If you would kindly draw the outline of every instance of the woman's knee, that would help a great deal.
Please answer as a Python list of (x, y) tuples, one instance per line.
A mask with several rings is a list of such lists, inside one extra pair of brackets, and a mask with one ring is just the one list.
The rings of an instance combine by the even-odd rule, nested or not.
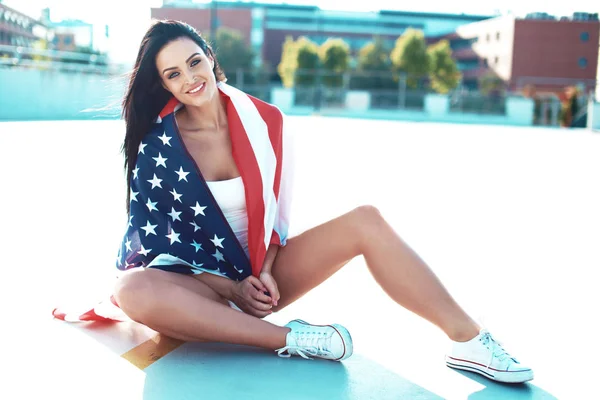
[(383, 222), (384, 220), (379, 210), (375, 206), (371, 205), (363, 205), (354, 209), (352, 212), (357, 220), (358, 223), (363, 227), (366, 225), (371, 226)]
[(130, 271), (119, 278), (115, 286), (114, 293), (115, 300), (121, 309), (132, 319), (139, 322), (143, 319), (147, 313), (152, 307), (155, 282), (153, 271), (142, 269)]
[(357, 245), (360, 249), (360, 253), (364, 253), (366, 242), (376, 237), (378, 232), (385, 222), (380, 212), (375, 206), (369, 205), (364, 205), (356, 208), (350, 213), (352, 216), (353, 221), (352, 225), (354, 233), (354, 236), (357, 240)]

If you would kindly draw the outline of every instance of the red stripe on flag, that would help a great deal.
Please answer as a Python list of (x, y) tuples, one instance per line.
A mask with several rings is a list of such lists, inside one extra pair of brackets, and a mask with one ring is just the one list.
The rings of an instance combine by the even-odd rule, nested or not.
[(96, 313), (94, 309), (93, 309), (79, 316), (79, 320), (82, 321), (115, 321), (115, 320), (101, 316)]
[(226, 96), (227, 102), (227, 111), (229, 122), (229, 126), (232, 143), (232, 153), (244, 182), (245, 187), (246, 203), (248, 218), (248, 245), (253, 276), (258, 277), (266, 254), (266, 249), (264, 243), (264, 218), (265, 210), (262, 193), (263, 189), (262, 180), (259, 167), (246, 132), (239, 116), (232, 102)]
[(55, 308), (52, 313), (54, 317), (60, 320), (63, 320), (64, 322), (66, 315), (66, 313), (60, 311), (56, 308)]
[(175, 108), (179, 103), (179, 102), (176, 97), (172, 97), (165, 106), (160, 113), (159, 116), (161, 119), (173, 112), (174, 112)]
[(275, 185), (273, 189), (276, 199), (279, 200), (279, 191), (281, 178), (282, 166), (283, 142), (282, 136), (283, 118), (279, 109), (271, 105), (251, 96), (249, 96), (252, 102), (253, 102), (262, 118), (267, 124), (268, 131), (271, 144), (276, 157)]

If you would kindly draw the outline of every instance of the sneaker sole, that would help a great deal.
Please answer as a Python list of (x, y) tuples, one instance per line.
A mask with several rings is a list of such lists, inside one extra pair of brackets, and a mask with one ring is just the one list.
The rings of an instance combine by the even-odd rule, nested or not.
[(344, 346), (344, 354), (339, 358), (333, 359), (333, 361), (341, 361), (346, 359), (350, 357), (353, 353), (353, 344), (351, 336), (348, 330), (344, 327), (338, 324), (322, 325), (311, 324), (305, 321), (297, 319), (293, 321), (306, 325), (319, 326), (326, 326), (334, 328), (338, 333), (342, 339)]
[(477, 363), (458, 359), (446, 356), (446, 365), (451, 368), (463, 370), (477, 373), (492, 380), (505, 383), (523, 383), (531, 380), (534, 378), (532, 369), (510, 372), (504, 371), (500, 371), (492, 369), (488, 369)]

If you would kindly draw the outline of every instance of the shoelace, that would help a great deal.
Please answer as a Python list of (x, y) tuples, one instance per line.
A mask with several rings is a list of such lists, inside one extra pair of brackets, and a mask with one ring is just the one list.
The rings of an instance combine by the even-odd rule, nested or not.
[(312, 331), (305, 332), (300, 331), (296, 332), (292, 332), (292, 334), (296, 344), (292, 346), (286, 346), (280, 349), (276, 350), (279, 357), (288, 358), (293, 354), (297, 354), (306, 359), (313, 359), (307, 355), (318, 356), (331, 355), (331, 352), (327, 349), (331, 347), (331, 335), (328, 336), (325, 332), (321, 333)]
[(500, 342), (494, 339), (489, 332), (484, 332), (480, 339), (479, 339), (492, 353), (491, 357), (486, 369), (489, 369), (494, 359), (494, 358), (498, 358), (499, 361), (503, 361), (509, 359), (516, 361), (509, 354), (502, 346)]

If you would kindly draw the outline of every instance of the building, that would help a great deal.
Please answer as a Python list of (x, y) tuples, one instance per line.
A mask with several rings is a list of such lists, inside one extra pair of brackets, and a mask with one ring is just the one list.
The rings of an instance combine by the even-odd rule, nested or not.
[(0, 2), (0, 45), (31, 47), (39, 40), (47, 40), (51, 38), (51, 33), (46, 25), (35, 19), (5, 5)]
[(567, 86), (576, 85), (585, 87), (586, 91), (594, 90), (598, 72), (599, 41), (600, 25), (597, 14), (576, 13), (572, 18), (556, 18), (544, 13), (535, 13), (521, 19), (510, 16), (500, 17), (461, 26), (453, 33), (436, 39), (444, 38), (449, 40), (456, 60), (464, 76), (464, 82), (467, 87), (476, 87), (478, 81), (481, 77), (490, 73), (502, 79), (511, 91), (521, 90), (527, 85), (534, 85), (538, 91), (560, 92)]
[(161, 8), (152, 8), (151, 17), (155, 19), (173, 19), (187, 22), (203, 33), (209, 32), (211, 27), (211, 8), (213, 6), (215, 27), (222, 26), (239, 30), (260, 57), (255, 62), (275, 69), (281, 59), (282, 47), (287, 35), (296, 38), (304, 36), (319, 44), (331, 37), (343, 38), (349, 45), (352, 51), (356, 52), (376, 35), (380, 36), (392, 47), (397, 38), (409, 28), (422, 29), (426, 36), (438, 36), (454, 31), (462, 25), (488, 19), (491, 16), (464, 15), (392, 11), (366, 12), (350, 12), (322, 10), (315, 6), (301, 6), (281, 4), (265, 4), (249, 2), (215, 2), (207, 4), (194, 3), (188, 0), (166, 0)]

